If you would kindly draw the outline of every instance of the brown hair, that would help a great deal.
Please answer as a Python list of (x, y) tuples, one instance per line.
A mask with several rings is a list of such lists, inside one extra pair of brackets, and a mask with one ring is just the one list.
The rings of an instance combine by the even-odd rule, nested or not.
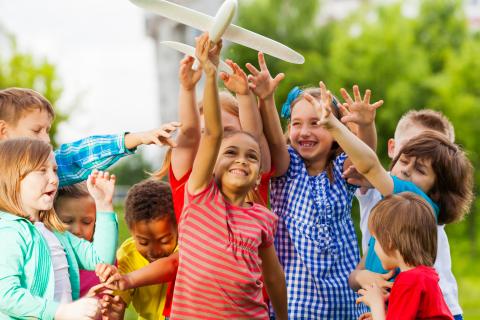
[[(328, 155), (325, 170), (330, 181), (333, 183), (334, 177), (333, 172), (334, 162), (335, 158), (343, 152), (343, 151), (337, 142), (333, 141), (330, 151)], [(298, 102), (304, 98), (304, 94), (309, 94), (320, 102), (321, 96), (321, 92), (319, 88), (315, 87), (308, 88), (302, 89), (303, 92), (294, 100), (292, 102), (290, 108), (292, 112), (294, 107)], [(337, 106), (332, 102), (331, 109), (334, 116), (338, 119), (341, 117), (340, 112)], [(287, 139), (287, 144), (290, 144), (289, 135), (289, 127), (285, 134), (286, 141)], [(337, 102), (339, 100), (335, 98)], [(308, 168), (308, 163), (306, 163), (306, 164)]]
[(48, 100), (39, 93), (33, 90), (24, 88), (7, 88), (9, 89), (0, 90), (0, 120), (3, 120), (12, 125), (16, 125), (19, 120), (25, 113), (35, 109), (45, 111), (53, 118), (55, 114), (52, 106)]
[(401, 131), (406, 128), (409, 124), (419, 125), (427, 129), (439, 132), (443, 134), (453, 143), (455, 140), (455, 134), (453, 125), (445, 115), (439, 111), (428, 109), (424, 109), (420, 110), (411, 110), (402, 116), (397, 125), (395, 132), (395, 136)]
[(91, 197), (87, 187), (86, 182), (82, 182), (71, 185), (65, 186), (59, 188), (56, 199), (54, 205), (56, 210), (58, 211), (59, 207), (59, 203), (61, 199), (69, 198), (72, 199), (81, 199), (87, 197)]
[(125, 219), (129, 227), (130, 227), (136, 222), (144, 220), (150, 220), (167, 218), (176, 225), (176, 220), (174, 210), (172, 194), (171, 189), (169, 184), (157, 179), (146, 179), (132, 186), (127, 194), (125, 202)]
[[(19, 139), (10, 139), (0, 142), (0, 209), (18, 216), (28, 219), (28, 215), (23, 212), (21, 201), (20, 189), (22, 180), (30, 173), (40, 168), (46, 162), (52, 151), (52, 147), (48, 144), (39, 140), (31, 139), (21, 138)], [(56, 214), (54, 208), (47, 211), (40, 211), (39, 218), (45, 225), (48, 229), (62, 232), (66, 230), (65, 226), (60, 220)]]
[(379, 243), (384, 251), (388, 255), (392, 255), (395, 250), (398, 250), (404, 261), (407, 265), (416, 267), (420, 265), (433, 266), (436, 258), (437, 250), (437, 227), (435, 218), (432, 207), (422, 197), (410, 192), (404, 192), (387, 196), (374, 207), (369, 218), (368, 225), (371, 233)]
[(402, 154), (408, 157), (414, 157), (431, 161), (431, 165), (436, 177), (435, 182), (431, 190), (427, 193), (433, 200), (439, 204), (440, 210), (438, 221), (439, 224), (445, 224), (454, 222), (462, 219), (465, 214), (469, 211), (473, 198), (473, 168), (471, 163), (462, 149), (457, 145), (451, 142), (443, 135), (437, 132), (432, 131), (428, 131), (419, 136), (408, 141), (393, 160), (390, 169), (392, 169)]
[[(230, 92), (226, 90), (219, 91), (219, 100), (221, 109), (226, 112), (238, 118), (239, 116), (239, 107), (238, 102), (234, 96)], [(161, 179), (167, 176), (171, 163), (171, 159), (172, 149), (173, 148), (169, 147), (165, 155), (163, 164), (161, 168), (152, 174), (152, 178), (153, 177), (157, 179)], [(203, 106), (202, 102), (198, 102), (198, 108), (201, 116), (203, 113)]]

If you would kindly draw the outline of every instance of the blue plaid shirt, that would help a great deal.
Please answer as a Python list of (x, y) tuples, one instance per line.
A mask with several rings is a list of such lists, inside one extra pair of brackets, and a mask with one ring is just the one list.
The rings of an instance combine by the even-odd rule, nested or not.
[(309, 176), (302, 158), (293, 148), (289, 147), (290, 165), (285, 175), (271, 180), (271, 200), (272, 210), (280, 217), (275, 240), (275, 245), (279, 259), (285, 271), (288, 295), (288, 319), (355, 319), (366, 310), (355, 305), (356, 293), (349, 287), (348, 277), (359, 261), (359, 253), (356, 235), (351, 217), (351, 205), (356, 187), (348, 184), (341, 176), (346, 155), (342, 154), (335, 159), (333, 173), (335, 183), (331, 184), (325, 171), (316, 176)]
[(88, 176), (93, 169), (104, 170), (108, 168), (124, 156), (133, 152), (125, 148), (124, 139), (124, 134), (111, 135), (92, 136), (74, 142), (61, 145), (59, 149), (55, 151), (55, 156), (58, 167), (58, 174), (60, 182), (60, 186), (64, 186), (74, 184), (86, 180)]

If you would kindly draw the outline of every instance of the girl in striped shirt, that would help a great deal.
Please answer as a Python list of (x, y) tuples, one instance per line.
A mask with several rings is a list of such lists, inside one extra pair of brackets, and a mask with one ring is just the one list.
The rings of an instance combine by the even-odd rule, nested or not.
[(171, 319), (269, 319), (268, 308), (262, 297), (262, 275), (278, 319), (287, 319), (285, 278), (274, 249), (273, 241), (276, 224), (276, 217), (265, 207), (245, 201), (247, 193), (260, 182), (260, 149), (257, 141), (246, 132), (230, 132), (224, 138), (220, 113), (217, 83), (217, 69), (221, 43), (212, 48), (207, 34), (203, 34), (197, 41), (196, 54), (206, 75), (204, 98), (205, 129), (203, 133), (190, 177), (187, 183), (184, 208), (179, 227), (179, 264), (173, 299)]

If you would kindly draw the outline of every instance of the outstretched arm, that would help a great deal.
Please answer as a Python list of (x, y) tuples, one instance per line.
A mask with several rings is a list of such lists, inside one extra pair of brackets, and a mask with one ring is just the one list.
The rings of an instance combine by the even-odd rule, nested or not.
[(257, 100), (254, 93), (250, 90), (247, 76), (243, 70), (235, 63), (228, 59), (226, 62), (231, 68), (235, 72), (231, 75), (222, 72), (220, 76), (228, 90), (235, 92), (239, 105), (239, 118), (242, 130), (251, 134), (259, 141), (261, 154), (261, 165), (262, 171), (270, 171), (271, 160), (270, 159), (270, 152), (264, 136), (261, 117), (258, 109)]
[(196, 102), (196, 95), (195, 88), (202, 75), (202, 70), (200, 66), (197, 70), (192, 70), (192, 66), (194, 62), (194, 57), (186, 56), (180, 63), (179, 78), (180, 82), (179, 103), (179, 119), (183, 126), (179, 130), (176, 142), (176, 147), (172, 149), (172, 157), (171, 165), (173, 173), (177, 180), (181, 179), (192, 167), (200, 139), (201, 132), (200, 117)]
[(272, 79), (264, 58), (263, 53), (259, 52), (258, 56), (260, 71), (248, 62), (247, 67), (251, 73), (249, 76), (250, 86), (251, 90), (259, 97), (259, 106), (263, 127), (263, 131), (269, 146), (270, 154), (275, 156), (270, 158), (275, 169), (275, 176), (281, 176), (287, 171), (290, 162), (290, 158), (276, 107), (274, 97), (274, 92), (278, 85), (284, 78), (283, 72)]
[(316, 109), (320, 119), (319, 124), (323, 125), (332, 135), (346, 153), (358, 171), (367, 178), (372, 185), (384, 196), (391, 194), (393, 191), (393, 181), (389, 174), (382, 166), (375, 152), (361, 140), (356, 136), (333, 115), (330, 108), (332, 98), (331, 94), (326, 88), (323, 82), (320, 82), (321, 96), (321, 104), (311, 96), (306, 93), (305, 97)]
[(221, 41), (212, 50), (208, 33), (204, 33), (201, 37), (197, 39), (196, 52), (197, 59), (199, 60), (206, 75), (206, 79), (204, 93), (204, 111), (205, 127), (201, 137), (199, 148), (193, 164), (192, 172), (188, 181), (187, 189), (190, 194), (197, 194), (207, 187), (212, 178), (215, 165), (223, 136), (223, 130), (220, 110), (217, 82), (217, 69), (221, 47)]

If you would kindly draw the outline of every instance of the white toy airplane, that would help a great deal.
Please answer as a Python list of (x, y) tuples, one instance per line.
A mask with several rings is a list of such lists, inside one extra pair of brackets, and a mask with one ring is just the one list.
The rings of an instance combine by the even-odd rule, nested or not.
[[(214, 17), (202, 13), (165, 0), (129, 0), (134, 4), (145, 9), (170, 19), (193, 27), (200, 30), (209, 32), (209, 36), (212, 42), (216, 43), (223, 38), (265, 53), (291, 63), (300, 64), (304, 64), (304, 57), (300, 54), (286, 46), (278, 42), (243, 28), (237, 26), (231, 23), (237, 9), (237, 0), (225, 0)], [(162, 43), (174, 49), (194, 57), (195, 48), (191, 46), (181, 43), (172, 41), (163, 41)], [(222, 61), (220, 65), (220, 70), (232, 74), (232, 69)]]

